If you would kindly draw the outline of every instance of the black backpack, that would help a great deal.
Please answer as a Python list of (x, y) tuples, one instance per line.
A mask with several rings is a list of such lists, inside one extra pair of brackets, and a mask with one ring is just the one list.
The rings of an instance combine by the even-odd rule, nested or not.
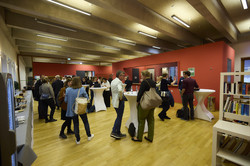
[(184, 107), (182, 107), (182, 108), (177, 110), (176, 115), (176, 117), (181, 118), (185, 117), (184, 116)]
[(131, 122), (128, 129), (128, 132), (132, 138), (133, 137), (135, 136), (135, 131), (136, 129), (133, 122)]

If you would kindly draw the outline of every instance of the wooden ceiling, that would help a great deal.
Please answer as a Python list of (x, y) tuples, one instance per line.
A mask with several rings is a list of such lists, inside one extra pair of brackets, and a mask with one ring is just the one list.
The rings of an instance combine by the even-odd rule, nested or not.
[[(1, 12), (1, 16), (0, 25), (11, 35), (10, 39), (19, 55), (32, 56), (34, 62), (70, 63), (79, 64), (106, 65), (116, 62), (165, 52), (222, 40), (228, 43), (234, 43), (244, 40), (250, 40), (250, 9), (243, 10), (241, 0), (125, 0), (23, 0), (0, 0)], [(173, 19), (175, 15), (191, 27), (187, 27)], [(154, 38), (143, 35), (137, 32), (144, 32), (157, 38)], [(90, 16), (79, 12), (78, 10), (90, 13)], [(76, 11), (68, 8), (73, 7)], [(249, 7), (250, 7), (250, 2), (247, 2)]]

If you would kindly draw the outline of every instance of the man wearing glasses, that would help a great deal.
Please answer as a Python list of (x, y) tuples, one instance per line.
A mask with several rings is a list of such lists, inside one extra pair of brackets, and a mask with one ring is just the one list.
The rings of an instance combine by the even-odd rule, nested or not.
[(124, 101), (122, 100), (123, 96), (123, 87), (122, 82), (124, 79), (125, 74), (124, 71), (122, 71), (118, 70), (116, 74), (116, 78), (111, 82), (112, 100), (112, 104), (116, 111), (117, 115), (117, 117), (114, 123), (114, 125), (110, 136), (116, 139), (126, 138), (126, 134), (122, 134), (120, 130), (121, 128), (122, 119), (124, 110)]

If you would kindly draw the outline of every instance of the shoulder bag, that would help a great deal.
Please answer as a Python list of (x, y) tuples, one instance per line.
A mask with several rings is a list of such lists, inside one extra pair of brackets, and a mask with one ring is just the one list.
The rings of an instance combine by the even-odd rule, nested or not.
[[(78, 90), (77, 99), (76, 97), (75, 102), (72, 107), (73, 110), (75, 111), (73, 112), (76, 114), (81, 115), (86, 113), (87, 105), (88, 101), (87, 98), (83, 97), (79, 97), (80, 89)], [(76, 109), (73, 109), (74, 108), (75, 105), (75, 108)]]
[(143, 110), (149, 110), (153, 108), (158, 107), (162, 102), (162, 100), (158, 93), (157, 93), (155, 88), (151, 87), (147, 80), (145, 80), (148, 84), (150, 87), (149, 91), (145, 91), (142, 97), (141, 96), (140, 104)]

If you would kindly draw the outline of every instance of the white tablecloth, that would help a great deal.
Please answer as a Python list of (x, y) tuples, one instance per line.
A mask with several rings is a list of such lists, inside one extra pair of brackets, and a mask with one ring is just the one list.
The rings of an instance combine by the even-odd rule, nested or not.
[(107, 110), (105, 103), (104, 104), (103, 91), (107, 88), (105, 87), (94, 87), (96, 88), (91, 88), (89, 89), (93, 90), (94, 94), (94, 99), (95, 111), (97, 112), (103, 110)]

